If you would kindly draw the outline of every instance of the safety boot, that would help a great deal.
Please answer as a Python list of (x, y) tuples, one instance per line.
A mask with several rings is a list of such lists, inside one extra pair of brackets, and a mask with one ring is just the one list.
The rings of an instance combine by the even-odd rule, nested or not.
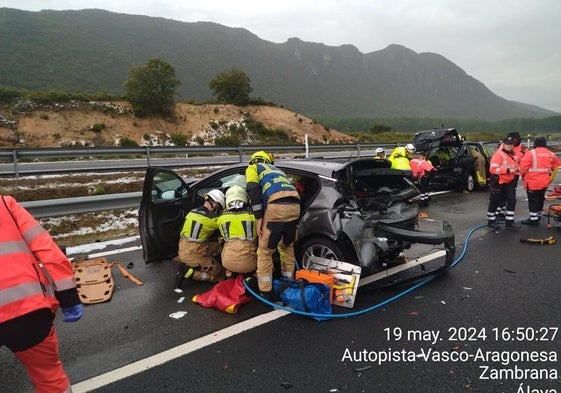
[(495, 230), (499, 230), (500, 228), (500, 226), (497, 220), (488, 220), (488, 225), (487, 225), (490, 229)]
[(521, 229), (521, 225), (517, 223), (513, 220), (505, 220), (505, 229), (512, 230), (519, 230)]
[(181, 289), (184, 281), (192, 276), (194, 272), (194, 269), (189, 267), (181, 262), (178, 271), (176, 274), (175, 283), (175, 288), (177, 289)]
[(539, 224), (539, 220), (532, 220), (528, 218), (521, 221), (522, 224), (532, 226), (538, 226)]

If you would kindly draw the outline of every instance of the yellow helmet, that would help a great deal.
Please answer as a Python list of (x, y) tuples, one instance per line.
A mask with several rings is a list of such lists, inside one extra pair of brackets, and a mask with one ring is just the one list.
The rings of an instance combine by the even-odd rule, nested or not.
[(255, 162), (260, 162), (268, 164), (272, 164), (272, 162), (273, 162), (271, 158), (272, 156), (268, 153), (264, 151), (259, 151), (252, 154), (249, 163), (252, 164), (257, 163)]
[(226, 207), (230, 209), (238, 209), (243, 207), (248, 204), (248, 197), (245, 189), (238, 185), (233, 185), (226, 191), (225, 195), (225, 199)]

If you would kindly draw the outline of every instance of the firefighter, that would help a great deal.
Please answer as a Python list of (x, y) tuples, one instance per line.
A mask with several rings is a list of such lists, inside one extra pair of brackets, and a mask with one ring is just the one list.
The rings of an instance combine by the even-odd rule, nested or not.
[(559, 158), (547, 148), (547, 143), (545, 137), (537, 137), (534, 142), (534, 148), (526, 153), (523, 157), (520, 163), (520, 169), (528, 199), (529, 218), (521, 221), (525, 225), (538, 226), (544, 205), (546, 190), (552, 180), (551, 175), (557, 168), (561, 166), (561, 162)]
[(410, 160), (410, 165), (412, 173), (413, 179), (418, 185), (421, 193), (421, 198), (418, 205), (421, 207), (428, 207), (429, 205), (430, 195), (429, 197), (430, 183), (431, 179), (436, 172), (436, 170), (430, 161), (425, 159), (425, 154), (421, 152), (417, 157)]
[(493, 229), (499, 229), (499, 225), (496, 219), (496, 212), (498, 206), (506, 200), (505, 225), (505, 229), (516, 230), (520, 229), (520, 225), (515, 222), (514, 216), (516, 201), (516, 187), (515, 182), (520, 171), (517, 157), (513, 150), (514, 146), (514, 138), (507, 136), (503, 141), (502, 148), (499, 148), (493, 155), (490, 162), (490, 168), (491, 178), (489, 186), (490, 191), (490, 195), (487, 213), (488, 226)]
[(272, 156), (263, 150), (252, 154), (246, 172), (246, 189), (249, 196), (250, 202), (257, 221), (258, 244), (257, 265), (257, 281), (260, 293), (263, 297), (271, 299), (273, 267), (273, 254), (278, 247), (281, 258), (281, 274), (284, 278), (292, 279), (294, 275), (295, 260), (294, 249), (294, 242), (296, 238), (297, 225), (300, 214), (300, 197), (295, 187), (283, 171), (272, 165)]
[(220, 233), (224, 240), (221, 255), (222, 266), (230, 273), (249, 273), (256, 270), (257, 258), (256, 252), (257, 248), (257, 236), (256, 221), (255, 217), (251, 211), (248, 202), (248, 197), (245, 189), (237, 184), (227, 189), (225, 196), (225, 200), (226, 206), (224, 211), (218, 218), (218, 225)]
[(374, 159), (384, 160), (386, 159), (386, 155), (384, 149), (380, 147), (375, 150), (375, 154)]
[(388, 159), (391, 161), (391, 168), (400, 170), (407, 171), (407, 175), (411, 177), (411, 167), (409, 161), (413, 152), (414, 154), (415, 149), (413, 144), (408, 144), (404, 147), (396, 147)]
[(6, 345), (24, 366), (37, 392), (48, 393), (56, 393), (71, 392), (71, 386), (60, 359), (57, 333), (53, 324), (56, 312), (60, 306), (64, 315), (63, 322), (75, 322), (82, 317), (82, 305), (79, 298), (70, 262), (51, 237), (27, 211), (10, 196), (1, 196), (0, 209), (0, 346)]
[(176, 277), (176, 288), (180, 288), (185, 278), (190, 278), (196, 281), (204, 281), (217, 282), (225, 279), (225, 271), (217, 259), (220, 254), (220, 244), (218, 240), (218, 217), (225, 205), (225, 197), (221, 190), (213, 189), (204, 195), (204, 201), (202, 205), (192, 210), (187, 214), (180, 235), (178, 257), (182, 263)]

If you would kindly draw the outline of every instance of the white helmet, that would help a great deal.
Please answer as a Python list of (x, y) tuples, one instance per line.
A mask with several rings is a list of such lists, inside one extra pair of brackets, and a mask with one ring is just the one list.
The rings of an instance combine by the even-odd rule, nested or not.
[(406, 150), (410, 153), (414, 153), (415, 151), (415, 146), (412, 144), (410, 143), (405, 146)]
[(245, 189), (238, 185), (234, 185), (227, 189), (225, 194), (225, 198), (226, 206), (230, 209), (237, 209), (242, 208), (248, 204), (248, 197)]
[(378, 148), (375, 150), (375, 154), (377, 154), (384, 153), (384, 149), (382, 148)]
[(205, 201), (209, 198), (216, 202), (220, 205), (222, 209), (225, 207), (225, 197), (222, 191), (221, 191), (217, 189), (213, 189), (208, 192), (205, 196)]

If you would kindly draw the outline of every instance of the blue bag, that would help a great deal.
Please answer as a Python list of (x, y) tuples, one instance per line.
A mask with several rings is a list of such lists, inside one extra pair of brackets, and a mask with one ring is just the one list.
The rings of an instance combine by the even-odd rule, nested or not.
[(326, 315), (326, 317), (317, 317), (312, 317), (318, 321), (330, 319), (328, 315), (332, 314), (330, 294), (330, 286), (319, 283), (311, 283), (299, 280), (273, 280), (273, 291), (286, 306), (295, 310), (308, 313)]

